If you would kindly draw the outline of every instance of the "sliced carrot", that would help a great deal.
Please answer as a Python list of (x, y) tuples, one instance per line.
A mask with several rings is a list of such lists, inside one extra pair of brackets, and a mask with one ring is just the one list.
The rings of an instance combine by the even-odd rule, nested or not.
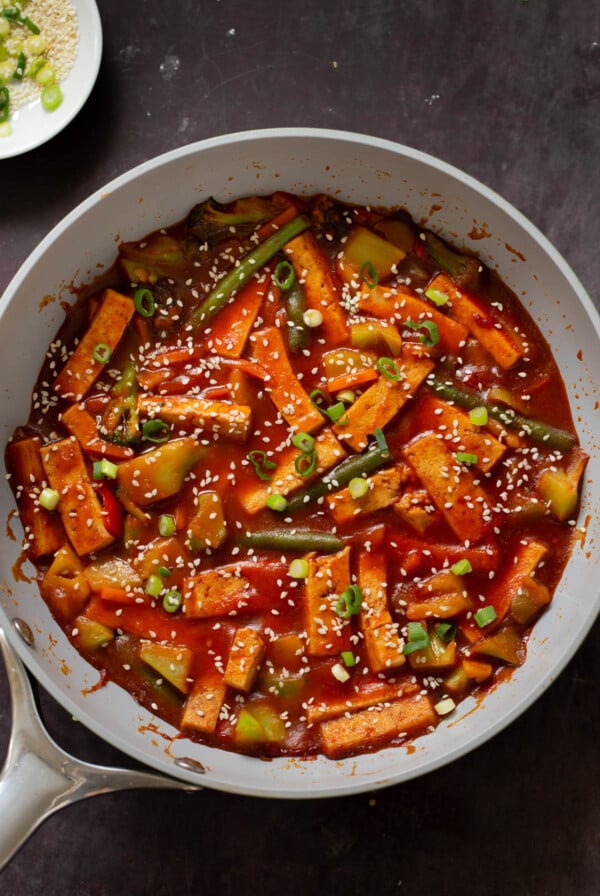
[(379, 374), (375, 368), (366, 368), (349, 372), (332, 378), (328, 380), (327, 385), (329, 392), (337, 392), (346, 389), (353, 389), (377, 379)]
[(139, 591), (130, 591), (114, 586), (105, 586), (100, 589), (98, 595), (101, 599), (112, 603), (127, 604), (140, 604), (146, 602), (143, 594)]
[(215, 317), (206, 331), (206, 343), (209, 349), (217, 354), (230, 358), (240, 358), (243, 352), (248, 338), (260, 310), (268, 288), (268, 281), (254, 278), (245, 285), (235, 296), (235, 300), (228, 303)]
[(264, 223), (257, 231), (259, 243), (263, 241), (292, 220), (298, 214), (297, 209), (292, 205), (290, 205), (272, 219)]

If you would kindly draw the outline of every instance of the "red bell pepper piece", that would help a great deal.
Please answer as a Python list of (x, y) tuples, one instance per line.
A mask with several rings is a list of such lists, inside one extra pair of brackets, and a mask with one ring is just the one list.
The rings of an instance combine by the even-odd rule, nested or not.
[(111, 490), (106, 482), (101, 482), (98, 489), (102, 505), (102, 514), (106, 529), (112, 534), (120, 538), (123, 533), (123, 509), (120, 503)]

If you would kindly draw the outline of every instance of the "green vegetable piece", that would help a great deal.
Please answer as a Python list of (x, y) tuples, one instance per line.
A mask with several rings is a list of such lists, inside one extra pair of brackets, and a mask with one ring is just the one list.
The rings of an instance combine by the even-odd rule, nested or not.
[(156, 643), (144, 640), (139, 647), (139, 657), (163, 678), (183, 693), (188, 693), (190, 684), (188, 680), (193, 658), (193, 653), (190, 649), (176, 645)]
[(480, 628), (487, 626), (497, 618), (497, 614), (495, 609), (493, 606), (489, 605), (479, 608), (474, 614), (474, 620)]
[(476, 258), (458, 253), (450, 248), (444, 241), (430, 232), (425, 232), (425, 243), (428, 253), (441, 269), (445, 271), (459, 286), (476, 288), (479, 283), (482, 265), (480, 261)]
[(84, 650), (93, 651), (103, 648), (114, 639), (114, 631), (103, 624), (84, 616), (79, 616), (74, 622), (75, 639), (79, 647)]
[(282, 249), (284, 245), (309, 227), (309, 222), (301, 217), (296, 217), (253, 249), (242, 258), (237, 266), (233, 267), (222, 277), (197, 309), (193, 311), (189, 318), (188, 323), (193, 331), (198, 332), (206, 328), (209, 324), (211, 319), (225, 306), (233, 295)]
[(347, 485), (352, 479), (363, 476), (375, 471), (389, 461), (390, 454), (386, 446), (371, 447), (361, 454), (353, 455), (346, 458), (339, 464), (307, 488), (296, 492), (289, 501), (287, 511), (292, 513), (308, 505), (324, 495)]
[(342, 261), (354, 268), (359, 272), (360, 279), (370, 288), (374, 288), (379, 281), (387, 279), (394, 273), (396, 266), (405, 256), (405, 252), (368, 228), (361, 226), (356, 226), (352, 230), (342, 250)]
[(142, 506), (173, 496), (179, 492), (185, 478), (191, 469), (206, 453), (206, 449), (198, 444), (193, 437), (183, 437), (167, 443), (120, 464), (117, 479), (119, 487), (134, 504)]
[(517, 413), (512, 408), (504, 408), (486, 401), (477, 393), (441, 379), (434, 375), (427, 377), (426, 383), (434, 392), (446, 400), (455, 403), (468, 410), (484, 406), (490, 416), (502, 423), (506, 427), (523, 433), (534, 441), (562, 451), (569, 451), (574, 445), (577, 439), (574, 435), (537, 420), (525, 417)]
[(336, 535), (318, 530), (294, 529), (287, 529), (265, 530), (253, 532), (246, 532), (238, 536), (238, 542), (244, 546), (261, 549), (306, 553), (310, 551), (317, 551), (321, 553), (333, 553), (340, 550), (343, 546), (342, 542)]
[(196, 499), (196, 511), (188, 523), (187, 536), (190, 548), (195, 551), (214, 549), (218, 548), (226, 538), (227, 532), (220, 495), (214, 491), (206, 491), (199, 494)]
[(270, 201), (260, 197), (245, 197), (228, 204), (222, 204), (210, 196), (207, 200), (195, 206), (188, 215), (187, 226), (190, 231), (200, 242), (212, 245), (220, 239), (231, 236), (231, 228), (243, 228), (245, 224), (254, 226), (276, 215), (277, 209)]
[(241, 711), (236, 724), (236, 740), (241, 744), (266, 743), (274, 743), (281, 742), (285, 736), (285, 726), (278, 714), (268, 704), (254, 704), (250, 707), (244, 707)]
[(287, 337), (289, 351), (294, 354), (306, 347), (309, 341), (309, 327), (305, 319), (307, 308), (306, 298), (303, 285), (296, 278), (286, 293)]

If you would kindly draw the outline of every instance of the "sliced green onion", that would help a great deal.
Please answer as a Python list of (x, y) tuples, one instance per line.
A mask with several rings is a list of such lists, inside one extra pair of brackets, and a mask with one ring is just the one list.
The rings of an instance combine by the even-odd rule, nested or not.
[(430, 643), (429, 635), (419, 622), (409, 622), (407, 626), (407, 642), (403, 648), (403, 654), (408, 655), (418, 650), (426, 649)]
[(447, 715), (453, 711), (456, 707), (454, 700), (450, 697), (445, 697), (440, 700), (434, 705), (434, 709), (439, 716), (443, 716)]
[(447, 304), (449, 300), (449, 296), (444, 292), (440, 290), (434, 288), (430, 288), (425, 291), (425, 296), (431, 300), (435, 305), (440, 306)]
[(22, 51), (18, 54), (16, 67), (13, 73), (13, 78), (16, 80), (21, 81), (25, 73), (25, 68), (27, 60), (25, 55)]
[(456, 461), (467, 464), (476, 464), (478, 461), (478, 456), (475, 454), (467, 452), (456, 452), (455, 455)]
[(26, 73), (27, 77), (34, 78), (37, 74), (40, 69), (46, 64), (46, 60), (40, 56), (33, 59), (30, 64), (28, 68)]
[(169, 591), (164, 595), (162, 604), (165, 611), (169, 613), (174, 613), (181, 607), (183, 600), (181, 593), (178, 590), (174, 589)]
[(317, 452), (314, 450), (309, 453), (303, 453), (297, 456), (294, 463), (295, 470), (301, 477), (307, 477), (314, 473), (317, 467), (318, 459)]
[(457, 632), (457, 625), (450, 623), (444, 623), (440, 622), (435, 625), (435, 629), (436, 633), (441, 640), (448, 643), (454, 640)]
[(47, 62), (38, 70), (35, 77), (35, 81), (42, 86), (48, 86), (54, 83), (56, 72)]
[(92, 356), (95, 361), (102, 364), (106, 364), (110, 359), (112, 353), (109, 345), (104, 343), (98, 343), (94, 348), (92, 352)]
[(261, 450), (253, 450), (247, 456), (247, 458), (253, 466), (256, 474), (262, 481), (270, 481), (272, 477), (265, 472), (267, 470), (273, 469), (277, 466), (274, 462), (269, 460), (265, 452)]
[(415, 331), (423, 329), (427, 330), (427, 335), (423, 334), (419, 336), (421, 343), (429, 347), (433, 347), (439, 343), (439, 333), (437, 325), (433, 321), (425, 320), (416, 322), (408, 320), (404, 322), (404, 325)]
[(289, 566), (288, 574), (291, 578), (300, 579), (308, 578), (309, 572), (309, 565), (307, 560), (303, 558), (297, 558), (292, 560)]
[(325, 411), (324, 407), (327, 403), (327, 398), (323, 391), (319, 389), (315, 389), (310, 392), (309, 397), (314, 406), (319, 410), (324, 413)]
[(401, 369), (393, 359), (384, 356), (377, 359), (376, 366), (377, 370), (387, 379), (392, 381), (396, 381), (400, 380), (402, 373)]
[(9, 116), (10, 103), (9, 92), (7, 86), (0, 86), (0, 123), (3, 123), (7, 121)]
[(171, 570), (168, 568), (164, 566), (160, 566), (158, 569), (158, 574), (163, 577), (167, 577), (171, 574)]
[(176, 530), (174, 518), (166, 514), (159, 516), (158, 527), (159, 534), (164, 537), (168, 537), (174, 535)]
[(158, 575), (152, 574), (147, 579), (144, 587), (145, 593), (152, 597), (158, 597), (162, 591), (164, 586), (161, 577)]
[(317, 309), (307, 309), (303, 314), (303, 319), (304, 323), (308, 328), (313, 329), (319, 327), (323, 322), (323, 315), (321, 311)]
[(295, 272), (289, 261), (281, 261), (276, 265), (273, 275), (273, 281), (277, 287), (285, 291), (289, 290), (293, 284), (295, 279)]
[(389, 448), (382, 429), (376, 428), (373, 434), (375, 437), (377, 445), (379, 451), (388, 455), (389, 455)]
[(456, 575), (464, 575), (470, 573), (472, 570), (472, 566), (469, 560), (465, 558), (462, 558), (451, 566), (451, 572)]
[(480, 628), (483, 628), (492, 622), (497, 618), (497, 614), (495, 608), (489, 604), (488, 606), (482, 607), (474, 613), (474, 617), (475, 621)]
[(344, 666), (339, 663), (337, 663), (332, 666), (331, 671), (334, 678), (341, 683), (344, 683), (349, 680), (350, 674)]
[(350, 585), (339, 597), (335, 607), (335, 613), (341, 618), (346, 619), (353, 615), (357, 615), (360, 611), (363, 598), (362, 589), (357, 585)]
[(278, 493), (273, 493), (268, 496), (266, 503), (267, 507), (272, 510), (278, 512), (284, 512), (287, 507), (288, 502), (286, 498), (282, 495)]
[(307, 433), (303, 432), (297, 432), (292, 438), (292, 444), (301, 451), (307, 454), (313, 452), (315, 445), (315, 441), (314, 437)]
[(487, 407), (481, 406), (472, 409), (469, 413), (469, 417), (470, 421), (473, 425), (480, 426), (485, 426), (488, 422), (489, 417)]
[(168, 441), (170, 436), (170, 428), (168, 424), (159, 418), (154, 418), (144, 422), (142, 426), (142, 436), (143, 438), (156, 444), (162, 444)]
[(366, 261), (361, 266), (359, 274), (360, 279), (369, 289), (373, 289), (378, 285), (379, 279), (378, 273), (371, 261)]
[(367, 480), (361, 477), (355, 477), (348, 483), (348, 489), (351, 496), (355, 500), (363, 497), (367, 494), (369, 487)]
[(149, 318), (153, 316), (156, 309), (155, 299), (151, 290), (145, 287), (136, 290), (133, 297), (134, 305), (136, 310), (142, 317)]
[(350, 668), (356, 666), (356, 659), (352, 651), (341, 651), (341, 657), (346, 667)]
[(352, 404), (356, 399), (356, 394), (353, 390), (345, 389), (337, 393), (338, 400), (342, 401), (346, 404)]
[(58, 84), (53, 83), (45, 86), (41, 94), (41, 104), (45, 111), (53, 111), (59, 107), (63, 100), (63, 92)]
[(102, 459), (93, 463), (93, 478), (96, 480), (101, 480), (105, 478), (116, 479), (118, 472), (118, 466), (105, 458)]
[(343, 401), (339, 401), (334, 404), (325, 410), (326, 415), (328, 416), (333, 423), (338, 423), (341, 425), (345, 425), (350, 421), (346, 413), (346, 408)]
[(46, 487), (42, 489), (38, 498), (38, 502), (40, 506), (49, 511), (55, 510), (59, 502), (60, 496), (57, 490)]

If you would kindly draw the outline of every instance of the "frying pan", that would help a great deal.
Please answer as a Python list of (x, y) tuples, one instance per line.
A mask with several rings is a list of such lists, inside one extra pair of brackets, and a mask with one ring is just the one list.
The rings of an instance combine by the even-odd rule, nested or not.
[[(576, 545), (550, 608), (539, 620), (530, 639), (527, 662), (477, 704), (470, 698), (432, 734), (417, 740), (411, 749), (396, 747), (340, 761), (320, 757), (306, 761), (282, 758), (267, 762), (195, 744), (140, 707), (126, 692), (111, 683), (97, 689), (98, 675), (66, 641), (38, 593), (27, 564), (18, 565), (22, 533), (13, 512), (13, 497), (4, 477), (0, 486), (0, 511), (16, 539), (5, 538), (0, 546), (0, 624), (17, 655), (44, 688), (84, 725), (134, 759), (185, 784), (262, 797), (301, 798), (337, 796), (394, 785), (444, 765), (487, 740), (523, 712), (560, 673), (587, 633), (600, 609), (600, 560), (595, 550), (599, 521), (591, 509), (600, 502), (598, 383), (600, 379), (599, 318), (588, 296), (564, 260), (539, 231), (508, 203), (468, 175), (414, 149), (360, 134), (300, 128), (253, 131), (218, 137), (184, 147), (147, 162), (94, 193), (54, 228), (24, 264), (0, 300), (0, 379), (3, 384), (1, 431), (3, 448), (16, 425), (27, 419), (31, 392), (44, 352), (65, 315), (61, 303), (74, 300), (73, 288), (92, 279), (115, 259), (117, 242), (137, 238), (182, 219), (194, 204), (212, 195), (222, 202), (243, 195), (284, 190), (306, 194), (322, 191), (355, 203), (403, 207), (433, 230), (479, 255), (517, 294), (551, 344), (565, 380), (583, 448), (590, 454)], [(0, 816), (7, 822), (11, 808), (0, 796)], [(24, 623), (34, 636), (30, 645), (18, 634)]]

